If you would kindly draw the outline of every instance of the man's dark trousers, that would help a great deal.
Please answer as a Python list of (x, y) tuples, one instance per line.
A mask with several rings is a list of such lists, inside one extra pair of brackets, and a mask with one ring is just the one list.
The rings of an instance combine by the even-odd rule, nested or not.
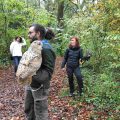
[(25, 103), (25, 111), (27, 120), (48, 120), (48, 102), (47, 100), (49, 92), (49, 89), (43, 89), (45, 88), (41, 86), (40, 88), (36, 89), (35, 90), (28, 86), (27, 85), (25, 92), (26, 90)]

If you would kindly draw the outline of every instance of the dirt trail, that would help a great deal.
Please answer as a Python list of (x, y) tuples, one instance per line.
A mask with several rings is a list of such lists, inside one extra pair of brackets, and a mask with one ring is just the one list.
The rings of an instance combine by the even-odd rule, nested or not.
[[(53, 77), (51, 81), (50, 93), (49, 100), (49, 112), (50, 120), (89, 120), (89, 115), (91, 111), (86, 111), (87, 107), (86, 105), (82, 105), (81, 109), (76, 105), (72, 106), (69, 104), (73, 99), (69, 97), (60, 97), (60, 93), (62, 88), (65, 87), (64, 82), (65, 77), (65, 73), (60, 69), (60, 65), (62, 60), (62, 58), (57, 58), (56, 63), (55, 71)], [(23, 112), (24, 106), (24, 88), (18, 85), (14, 78), (14, 73), (12, 68), (10, 68), (6, 70), (0, 70), (0, 120), (24, 120), (24, 110)], [(13, 118), (15, 119), (10, 119)]]

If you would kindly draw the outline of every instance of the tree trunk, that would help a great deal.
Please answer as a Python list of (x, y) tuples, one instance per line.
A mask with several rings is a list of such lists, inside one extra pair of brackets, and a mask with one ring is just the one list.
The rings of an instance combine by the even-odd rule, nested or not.
[(49, 13), (50, 9), (50, 5), (52, 4), (52, 1), (50, 0), (43, 0), (45, 4), (45, 8)]
[(41, 7), (41, 2), (42, 1), (38, 0), (39, 8)]
[(64, 24), (63, 23), (64, 10), (64, 1), (59, 1), (58, 4), (58, 15), (57, 13), (58, 26), (62, 28)]

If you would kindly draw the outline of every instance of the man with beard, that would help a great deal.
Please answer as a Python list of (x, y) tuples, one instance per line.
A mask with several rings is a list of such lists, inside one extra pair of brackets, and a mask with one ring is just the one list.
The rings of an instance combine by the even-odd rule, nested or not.
[(31, 43), (36, 40), (37, 40), (41, 41), (42, 45), (42, 62), (41, 66), (37, 72), (36, 71), (36, 75), (32, 76), (32, 81), (30, 85), (26, 87), (25, 94), (26, 92), (25, 99), (25, 112), (27, 120), (48, 120), (48, 104), (47, 100), (49, 92), (50, 82), (53, 72), (55, 64), (55, 59), (56, 57), (54, 51), (53, 51), (51, 46), (48, 41), (55, 37), (54, 33), (50, 29), (46, 30), (42, 25), (36, 24), (32, 24), (29, 29), (28, 36), (30, 40)]

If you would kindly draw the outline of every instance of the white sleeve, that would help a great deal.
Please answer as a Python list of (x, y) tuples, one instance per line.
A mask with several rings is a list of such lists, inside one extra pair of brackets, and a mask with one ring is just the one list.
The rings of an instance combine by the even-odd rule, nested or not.
[(13, 54), (13, 49), (14, 45), (13, 41), (10, 46), (10, 53)]
[(26, 44), (26, 41), (23, 37), (22, 39), (24, 41), (20, 44), (23, 46), (27, 45)]

